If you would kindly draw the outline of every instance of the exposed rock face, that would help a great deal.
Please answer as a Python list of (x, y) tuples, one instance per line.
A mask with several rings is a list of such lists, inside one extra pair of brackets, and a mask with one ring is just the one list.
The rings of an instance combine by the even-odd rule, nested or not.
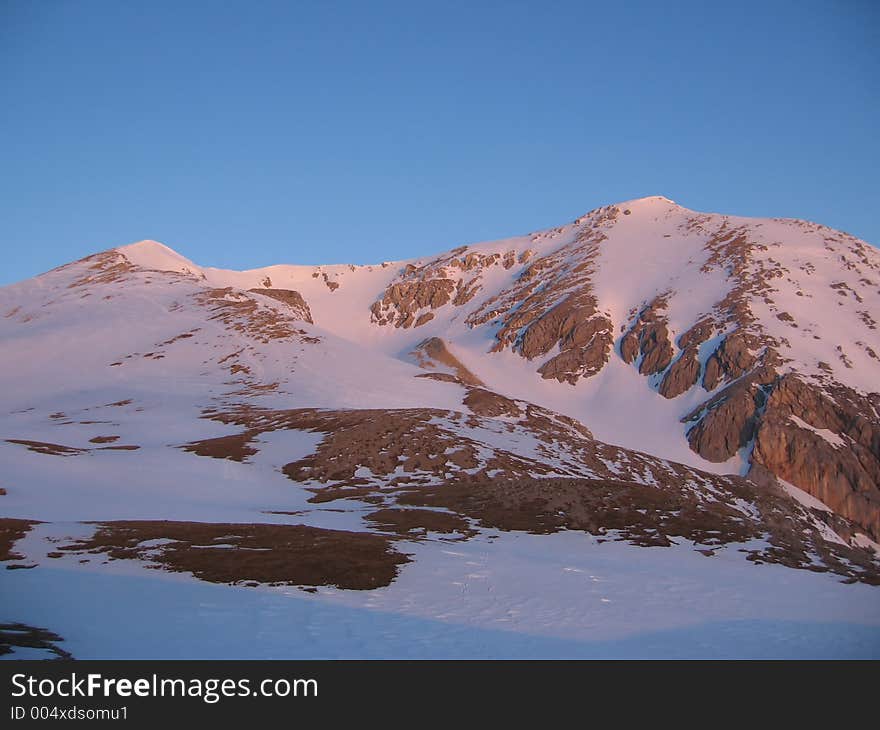
[(697, 424), (688, 433), (688, 440), (692, 449), (705, 459), (717, 463), (725, 461), (733, 456), (750, 442), (756, 432), (760, 412), (765, 403), (766, 397), (761, 381), (762, 377), (757, 375), (737, 382), (729, 386), (698, 410), (685, 417), (685, 421), (698, 420)]
[(526, 330), (520, 345), (520, 353), (530, 360), (546, 354), (558, 346), (560, 352), (537, 369), (545, 379), (554, 378), (561, 382), (566, 381), (573, 385), (580, 377), (588, 377), (602, 369), (608, 359), (613, 339), (611, 321), (597, 312), (594, 297), (588, 294), (570, 296), (531, 324)]
[(784, 376), (770, 396), (756, 439), (753, 460), (780, 477), (818, 498), (839, 514), (864, 527), (875, 540), (880, 540), (880, 420), (878, 416), (877, 404), (849, 389), (838, 386), (833, 393), (826, 393), (793, 375)]
[(682, 352), (667, 371), (659, 387), (660, 394), (667, 398), (674, 398), (686, 392), (698, 382), (701, 370), (699, 359), (700, 346), (711, 337), (714, 330), (714, 325), (711, 319), (704, 319), (699, 321), (678, 338), (678, 344)]
[[(710, 310), (677, 339), (677, 358), (666, 318), (666, 295), (661, 295), (640, 312), (637, 320), (620, 340), (620, 355), (626, 363), (637, 363), (643, 375), (663, 374), (658, 392), (669, 399), (684, 394), (699, 383), (714, 395), (684, 417), (690, 447), (703, 458), (720, 464), (741, 452), (769, 489), (775, 475), (802, 488), (877, 539), (880, 526), (880, 420), (873, 395), (861, 395), (840, 384), (840, 372), (828, 361), (800, 362), (823, 373), (803, 379), (790, 356), (799, 354), (788, 338), (807, 340), (806, 349), (831, 334), (820, 329), (816, 321), (798, 321), (788, 301), (777, 296), (784, 289), (801, 297), (814, 297), (810, 279), (818, 269), (805, 258), (789, 257), (787, 267), (776, 258), (772, 248), (784, 245), (750, 228), (723, 220), (720, 226), (708, 216), (694, 216), (684, 228), (709, 234), (703, 250), (708, 254), (700, 273), (723, 272), (729, 286)], [(855, 309), (868, 301), (873, 280), (864, 274), (877, 267), (859, 244), (842, 236), (823, 232), (824, 259), (834, 260), (841, 269), (861, 274), (858, 285), (832, 279), (835, 309), (851, 298)], [(869, 332), (872, 319), (861, 317), (867, 328), (855, 345), (872, 357)], [(701, 352), (715, 335), (726, 334), (700, 370)], [(834, 357), (847, 369), (853, 368), (851, 351), (837, 344)], [(801, 223), (806, 230), (820, 232), (813, 224)]]
[(418, 311), (426, 308), (437, 309), (449, 302), (455, 289), (455, 282), (449, 279), (433, 279), (429, 280), (393, 283), (386, 291), (382, 299), (374, 303), (371, 308), (373, 321), (381, 325), (392, 324), (396, 327), (409, 328), (416, 322)]
[(585, 332), (590, 338), (584, 346), (573, 344), (568, 346), (559, 354), (540, 367), (539, 371), (544, 379), (552, 378), (561, 382), (565, 381), (573, 385), (581, 378), (589, 377), (599, 372), (608, 360), (613, 340), (610, 321), (603, 318), (595, 318), (589, 322)]
[(476, 327), (492, 322), (500, 325), (492, 352), (510, 348), (530, 360), (545, 356), (558, 347), (559, 352), (539, 367), (538, 372), (545, 378), (573, 384), (600, 371), (609, 359), (613, 342), (613, 325), (607, 312), (601, 310), (592, 289), (591, 279), (606, 229), (613, 224), (619, 212), (615, 206), (595, 210), (576, 223), (580, 226), (573, 242), (547, 255), (535, 257), (530, 249), (519, 256), (519, 263), (529, 262), (514, 284), (488, 300), (467, 317), (467, 325)]
[(758, 360), (752, 349), (759, 346), (756, 338), (738, 330), (726, 336), (718, 348), (708, 359), (703, 379), (703, 385), (706, 390), (712, 391), (722, 382), (735, 379), (752, 369)]
[(710, 338), (714, 329), (714, 325), (711, 319), (702, 319), (695, 324), (680, 337), (678, 342), (679, 346), (683, 351), (697, 347)]
[(642, 357), (639, 367), (639, 372), (644, 375), (656, 374), (663, 371), (670, 365), (673, 355), (666, 318), (662, 313), (666, 306), (666, 296), (661, 296), (654, 299), (640, 314), (635, 324), (621, 340), (621, 355), (626, 363), (633, 363), (640, 353)]
[(371, 306), (372, 322), (381, 325), (391, 325), (401, 328), (418, 327), (434, 318), (434, 312), (419, 312), (424, 309), (436, 310), (448, 304), (457, 307), (465, 305), (473, 299), (481, 289), (483, 272), (497, 265), (509, 270), (516, 264), (516, 252), (512, 250), (485, 254), (477, 251), (468, 251), (468, 246), (462, 246), (424, 265), (407, 264), (398, 280), (389, 285), (381, 298)]
[(684, 393), (697, 383), (700, 373), (700, 366), (697, 347), (690, 347), (683, 352), (666, 373), (659, 387), (660, 394), (667, 398), (674, 398)]
[(285, 303), (303, 320), (311, 324), (313, 323), (309, 306), (298, 291), (283, 289), (264, 288), (262, 289), (250, 289), (249, 292), (263, 295)]
[[(408, 328), (429, 322), (437, 306), (464, 306), (475, 299), (482, 286), (481, 272), (486, 266), (521, 267), (513, 282), (469, 311), (465, 320), (469, 327), (494, 327), (493, 352), (509, 349), (534, 362), (542, 378), (573, 384), (602, 370), (612, 354), (616, 330), (621, 332), (619, 351), (624, 362), (635, 365), (664, 398), (676, 398), (699, 386), (712, 393), (684, 419), (689, 446), (702, 457), (719, 464), (741, 453), (756, 465), (809, 491), (849, 518), (872, 514), (868, 494), (879, 485), (877, 446), (869, 435), (880, 426), (880, 419), (867, 414), (865, 402), (822, 394), (812, 382), (802, 387), (835, 404), (836, 412), (847, 411), (850, 424), (860, 412), (859, 439), (848, 435), (841, 419), (817, 418), (813, 403), (791, 413), (816, 428), (825, 428), (853, 442), (845, 449), (834, 449), (813, 432), (777, 415), (782, 397), (793, 387), (788, 384), (790, 342), (786, 335), (806, 329), (811, 341), (825, 335), (791, 314), (797, 310), (777, 299), (781, 280), (795, 285), (797, 295), (811, 297), (809, 287), (795, 284), (795, 278), (813, 276), (815, 265), (803, 260), (800, 275), (781, 264), (772, 249), (779, 244), (748, 225), (704, 215), (693, 215), (678, 228), (682, 235), (702, 237), (701, 274), (722, 276), (717, 299), (691, 322), (681, 320), (683, 293), (671, 287), (645, 299), (640, 309), (633, 309), (621, 330), (598, 298), (594, 278), (601, 275), (602, 247), (623, 212), (612, 205), (577, 220), (572, 242), (532, 252), (483, 255), (461, 248), (425, 266), (409, 266), (373, 308), (374, 321)], [(853, 299), (868, 330), (876, 324), (867, 307), (873, 279), (862, 276), (863, 289), (835, 277), (830, 285), (836, 300)], [(826, 239), (825, 249), (844, 262), (841, 267), (853, 271), (874, 267), (863, 248), (843, 237)], [(836, 360), (817, 364), (827, 374), (826, 389), (836, 383), (834, 364), (852, 368), (852, 351), (837, 347)], [(867, 336), (857, 345), (876, 360), (876, 345)], [(469, 385), (455, 369), (438, 375)], [(767, 320), (786, 326), (786, 331), (768, 329)], [(474, 392), (469, 397), (476, 405), (483, 399)], [(679, 337), (674, 326), (688, 327)], [(869, 529), (873, 517), (861, 521)]]

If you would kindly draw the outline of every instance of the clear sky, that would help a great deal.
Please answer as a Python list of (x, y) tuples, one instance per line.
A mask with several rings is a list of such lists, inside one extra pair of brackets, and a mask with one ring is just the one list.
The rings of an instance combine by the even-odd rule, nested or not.
[(586, 2), (445, 0), (430, 2), (238, 1), (0, 0), (0, 284), (19, 280), (95, 251), (147, 238), (160, 240), (201, 264), (245, 269), (275, 263), (363, 263), (425, 255), (469, 242), (509, 236), (564, 223), (599, 205), (659, 193), (693, 209), (748, 215), (801, 217), (828, 224), (880, 244), (880, 143), (880, 2), (868, 0)]

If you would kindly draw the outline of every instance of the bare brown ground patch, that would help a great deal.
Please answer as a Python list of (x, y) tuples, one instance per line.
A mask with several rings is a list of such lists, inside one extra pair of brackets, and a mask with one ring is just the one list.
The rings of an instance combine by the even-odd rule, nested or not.
[(249, 445), (259, 432), (249, 430), (242, 433), (208, 439), (189, 443), (181, 447), (185, 451), (208, 457), (232, 460), (242, 462), (248, 457), (257, 453), (257, 449)]
[[(282, 473), (313, 491), (312, 504), (348, 499), (377, 506), (375, 510), (408, 507), (443, 508), (488, 527), (540, 533), (571, 529), (645, 546), (667, 546), (682, 540), (692, 541), (696, 550), (736, 544), (754, 562), (771, 562), (814, 571), (831, 571), (849, 580), (880, 582), (880, 564), (868, 550), (825, 541), (812, 516), (778, 489), (739, 477), (713, 475), (642, 454), (595, 442), (581, 424), (524, 403), (489, 398), (486, 407), (512, 405), (525, 411), (517, 424), (505, 423), (505, 430), (518, 425), (539, 436), (543, 443), (570, 449), (570, 469), (585, 469), (590, 476), (551, 477), (546, 464), (495, 448), (494, 455), (480, 454), (478, 443), (455, 431), (459, 426), (481, 425), (481, 416), (426, 409), (324, 411), (313, 409), (275, 411), (243, 406), (230, 411), (206, 411), (204, 417), (247, 429), (231, 438), (237, 448), (262, 432), (289, 429), (326, 433), (314, 454), (285, 465)], [(411, 535), (410, 525), (395, 523), (411, 516), (386, 514), (385, 528)], [(833, 531), (846, 536), (845, 525), (833, 525)], [(751, 540), (762, 541), (761, 547), (741, 546)]]
[(470, 388), (463, 402), (472, 412), (480, 416), (491, 417), (505, 416), (515, 418), (522, 416), (522, 409), (515, 401), (483, 388)]
[[(276, 585), (334, 586), (345, 589), (367, 590), (390, 584), (397, 575), (399, 565), (409, 562), (409, 558), (393, 549), (390, 538), (381, 535), (324, 529), (300, 525), (238, 524), (156, 521), (119, 521), (100, 524), (92, 537), (61, 547), (61, 551), (77, 554), (90, 553), (104, 554), (113, 559), (138, 559), (155, 563), (157, 567), (174, 572), (187, 572), (204, 581), (230, 584), (249, 582)], [(160, 540), (169, 541), (161, 544), (149, 543)]]
[(113, 436), (96, 436), (88, 440), (91, 443), (101, 444), (112, 443), (118, 441), (120, 437), (115, 435)]
[(0, 518), (0, 561), (10, 561), (23, 559), (23, 556), (13, 551), (14, 544), (24, 537), (34, 524), (40, 524), (36, 521), (11, 518)]
[[(716, 547), (758, 539), (767, 540), (765, 548), (740, 548), (752, 562), (778, 563), (789, 567), (838, 574), (848, 581), (880, 585), (880, 568), (869, 550), (853, 548), (824, 541), (815, 527), (807, 527), (794, 511), (799, 508), (781, 495), (756, 489), (742, 479), (725, 501), (709, 501), (672, 485), (651, 485), (605, 480), (544, 478), (530, 479), (464, 481), (402, 491), (395, 497), (398, 504), (410, 506), (442, 507), (475, 520), (484, 527), (544, 534), (565, 530), (577, 530), (614, 540), (624, 540), (639, 546), (668, 546), (683, 539), (700, 546)], [(754, 490), (750, 496), (760, 516), (748, 517), (727, 503)]]
[(601, 480), (548, 478), (540, 479), (464, 481), (402, 492), (397, 497), (398, 503), (406, 505), (444, 507), (477, 520), (485, 527), (545, 534), (570, 529), (625, 540), (641, 546), (669, 546), (673, 537), (681, 537), (707, 546), (744, 541), (759, 535), (753, 524), (743, 519), (742, 513), (720, 502), (702, 502), (693, 494), (682, 490), (672, 491), (635, 483)]
[(446, 534), (458, 533), (461, 540), (475, 535), (476, 531), (472, 529), (469, 522), (458, 514), (424, 509), (412, 509), (384, 508), (373, 512), (365, 516), (367, 520), (381, 530), (395, 533), (404, 537), (411, 538), (431, 532)]
[[(294, 481), (325, 484), (328, 488), (357, 489), (381, 479), (387, 487), (418, 483), (433, 483), (454, 473), (481, 468), (481, 444), (456, 432), (459, 425), (479, 425), (477, 417), (462, 412), (423, 408), (343, 410), (296, 409), (280, 411), (264, 410), (243, 406), (229, 411), (205, 411), (204, 417), (225, 423), (244, 426), (246, 430), (230, 436), (190, 443), (183, 447), (196, 453), (223, 458), (243, 458), (250, 454), (252, 440), (261, 433), (288, 429), (324, 433), (324, 437), (313, 454), (284, 465), (282, 472)], [(485, 470), (503, 469), (508, 474), (544, 473), (550, 468), (536, 460), (498, 449), (482, 466)], [(542, 410), (526, 406), (523, 424), (542, 429), (550, 437), (571, 438), (572, 422), (557, 415), (556, 421), (541, 416)], [(356, 475), (360, 468), (368, 468), (373, 478), (366, 479)], [(499, 398), (499, 403), (507, 408), (518, 408), (516, 403)], [(580, 428), (588, 438), (589, 432)]]
[[(76, 456), (92, 452), (96, 450), (101, 450), (128, 451), (137, 450), (141, 447), (137, 445), (118, 445), (100, 446), (93, 448), (81, 448), (46, 442), (18, 439), (6, 439), (7, 442), (25, 446), (30, 451), (41, 454), (60, 456)], [(90, 441), (94, 442), (94, 438)]]
[(55, 659), (73, 659), (71, 654), (57, 646), (56, 642), (63, 641), (62, 637), (46, 629), (35, 627), (20, 623), (2, 623), (0, 627), (0, 655), (13, 653), (13, 647), (42, 649), (54, 655)]
[(89, 450), (47, 442), (19, 439), (6, 439), (6, 442), (25, 446), (29, 450), (36, 453), (60, 456), (71, 456), (85, 453)]

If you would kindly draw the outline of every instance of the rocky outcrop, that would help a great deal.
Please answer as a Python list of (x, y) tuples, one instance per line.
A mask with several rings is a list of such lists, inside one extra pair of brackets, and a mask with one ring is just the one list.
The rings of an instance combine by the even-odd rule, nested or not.
[(311, 324), (313, 323), (309, 306), (299, 292), (293, 290), (269, 288), (262, 288), (260, 289), (249, 289), (250, 292), (266, 296), (288, 305), (297, 315), (301, 319)]
[(595, 298), (590, 295), (571, 295), (528, 327), (521, 340), (520, 351), (529, 360), (546, 354), (558, 346), (560, 352), (541, 366), (538, 371), (546, 379), (552, 379), (573, 384), (581, 377), (588, 377), (599, 371), (608, 360), (613, 340), (611, 320), (597, 312)]
[(689, 430), (687, 435), (690, 446), (698, 454), (709, 461), (719, 463), (725, 461), (733, 456), (754, 438), (761, 409), (765, 405), (766, 395), (755, 377), (736, 382), (728, 387), (696, 412), (685, 417), (685, 421), (698, 420), (697, 424)]
[(640, 314), (636, 322), (621, 340), (620, 347), (621, 355), (626, 363), (632, 363), (641, 355), (642, 359), (639, 365), (639, 372), (644, 375), (656, 374), (665, 370), (671, 363), (674, 351), (670, 340), (666, 317), (662, 313), (666, 308), (666, 297), (661, 296), (654, 299)]
[(718, 349), (707, 360), (703, 381), (704, 388), (709, 391), (713, 390), (722, 382), (735, 379), (743, 375), (754, 367), (758, 358), (754, 352), (760, 345), (755, 337), (737, 329), (725, 337)]
[(450, 302), (457, 283), (450, 279), (428, 279), (394, 283), (386, 289), (384, 296), (371, 306), (372, 320), (379, 325), (392, 324), (396, 327), (408, 328), (415, 324), (420, 309), (436, 309)]
[(659, 393), (667, 398), (674, 398), (689, 390), (698, 381), (701, 368), (698, 358), (698, 348), (692, 347), (684, 351), (671, 366), (664, 376), (659, 388)]
[(210, 312), (209, 320), (223, 323), (228, 329), (244, 334), (263, 344), (274, 340), (293, 339), (316, 342), (315, 338), (308, 338), (305, 332), (297, 326), (300, 321), (311, 321), (311, 316), (306, 304), (296, 292), (284, 290), (276, 290), (284, 293), (272, 298), (283, 300), (288, 306), (285, 312), (276, 307), (266, 306), (254, 293), (263, 296), (267, 296), (268, 289), (260, 289), (253, 292), (227, 287), (204, 289), (192, 295), (193, 300)]
[[(466, 322), (471, 328), (491, 323), (498, 326), (492, 351), (498, 352), (508, 348), (531, 360), (544, 357), (558, 347), (558, 352), (537, 369), (543, 378), (573, 384), (600, 371), (609, 359), (613, 343), (613, 325), (607, 312), (600, 311), (593, 292), (591, 280), (598, 255), (608, 227), (612, 226), (619, 212), (613, 205), (596, 210), (574, 223), (579, 226), (573, 241), (542, 256), (536, 256), (533, 250), (525, 250), (516, 261), (521, 264), (528, 263), (512, 285), (485, 301), (467, 316)], [(560, 232), (556, 230), (549, 233), (553, 236)]]
[(613, 341), (610, 321), (604, 318), (596, 318), (589, 323), (594, 333), (586, 346), (571, 346), (541, 366), (538, 371), (544, 379), (557, 379), (560, 383), (564, 381), (574, 385), (578, 379), (592, 376), (599, 372), (608, 361)]
[(711, 319), (702, 319), (679, 337), (678, 344), (682, 351), (665, 374), (659, 388), (660, 394), (667, 398), (674, 398), (686, 392), (698, 382), (701, 370), (699, 359), (699, 348), (712, 334), (714, 330), (714, 325)]
[(880, 540), (880, 422), (876, 403), (844, 386), (835, 386), (828, 393), (794, 375), (785, 375), (771, 394), (756, 437), (753, 462), (818, 498), (837, 513), (861, 526), (876, 540)]
[(391, 325), (402, 328), (417, 327), (435, 318), (433, 312), (419, 312), (424, 309), (436, 310), (450, 303), (455, 307), (465, 306), (481, 291), (483, 272), (497, 265), (509, 270), (517, 262), (516, 251), (483, 253), (479, 251), (468, 251), (468, 246), (461, 246), (425, 264), (410, 263), (403, 268), (398, 279), (387, 287), (382, 297), (371, 306), (372, 322), (379, 325)]
[[(723, 462), (754, 441), (751, 457), (752, 472), (772, 481), (771, 475), (787, 481), (819, 499), (835, 512), (860, 527), (875, 540), (880, 539), (880, 395), (863, 395), (837, 383), (807, 382), (795, 373), (778, 376), (773, 365), (765, 363), (725, 388), (682, 420), (694, 424), (686, 434), (692, 449), (708, 461)], [(737, 367), (736, 348), (717, 360)], [(773, 363), (772, 351), (768, 360)]]

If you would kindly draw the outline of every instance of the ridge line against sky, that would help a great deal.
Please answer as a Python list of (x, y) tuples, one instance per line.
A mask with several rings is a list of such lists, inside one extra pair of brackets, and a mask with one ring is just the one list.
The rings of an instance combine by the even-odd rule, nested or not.
[(16, 282), (93, 252), (145, 239), (159, 240), (191, 259), (222, 268), (246, 269), (275, 264), (371, 263), (425, 256), (466, 243), (504, 238), (561, 225), (602, 204), (663, 194), (686, 208), (734, 215), (806, 219), (846, 231), (875, 245), (880, 242), (877, 120), (880, 109), (880, 4), (864, 0), (743, 2), (727, 8), (696, 2), (497, 2), (403, 3), (188, 2), (118, 3), (102, 0), (65, 3), (0, 2), (0, 88), (6, 112), (0, 119), (0, 239), (5, 261), (0, 285)]

